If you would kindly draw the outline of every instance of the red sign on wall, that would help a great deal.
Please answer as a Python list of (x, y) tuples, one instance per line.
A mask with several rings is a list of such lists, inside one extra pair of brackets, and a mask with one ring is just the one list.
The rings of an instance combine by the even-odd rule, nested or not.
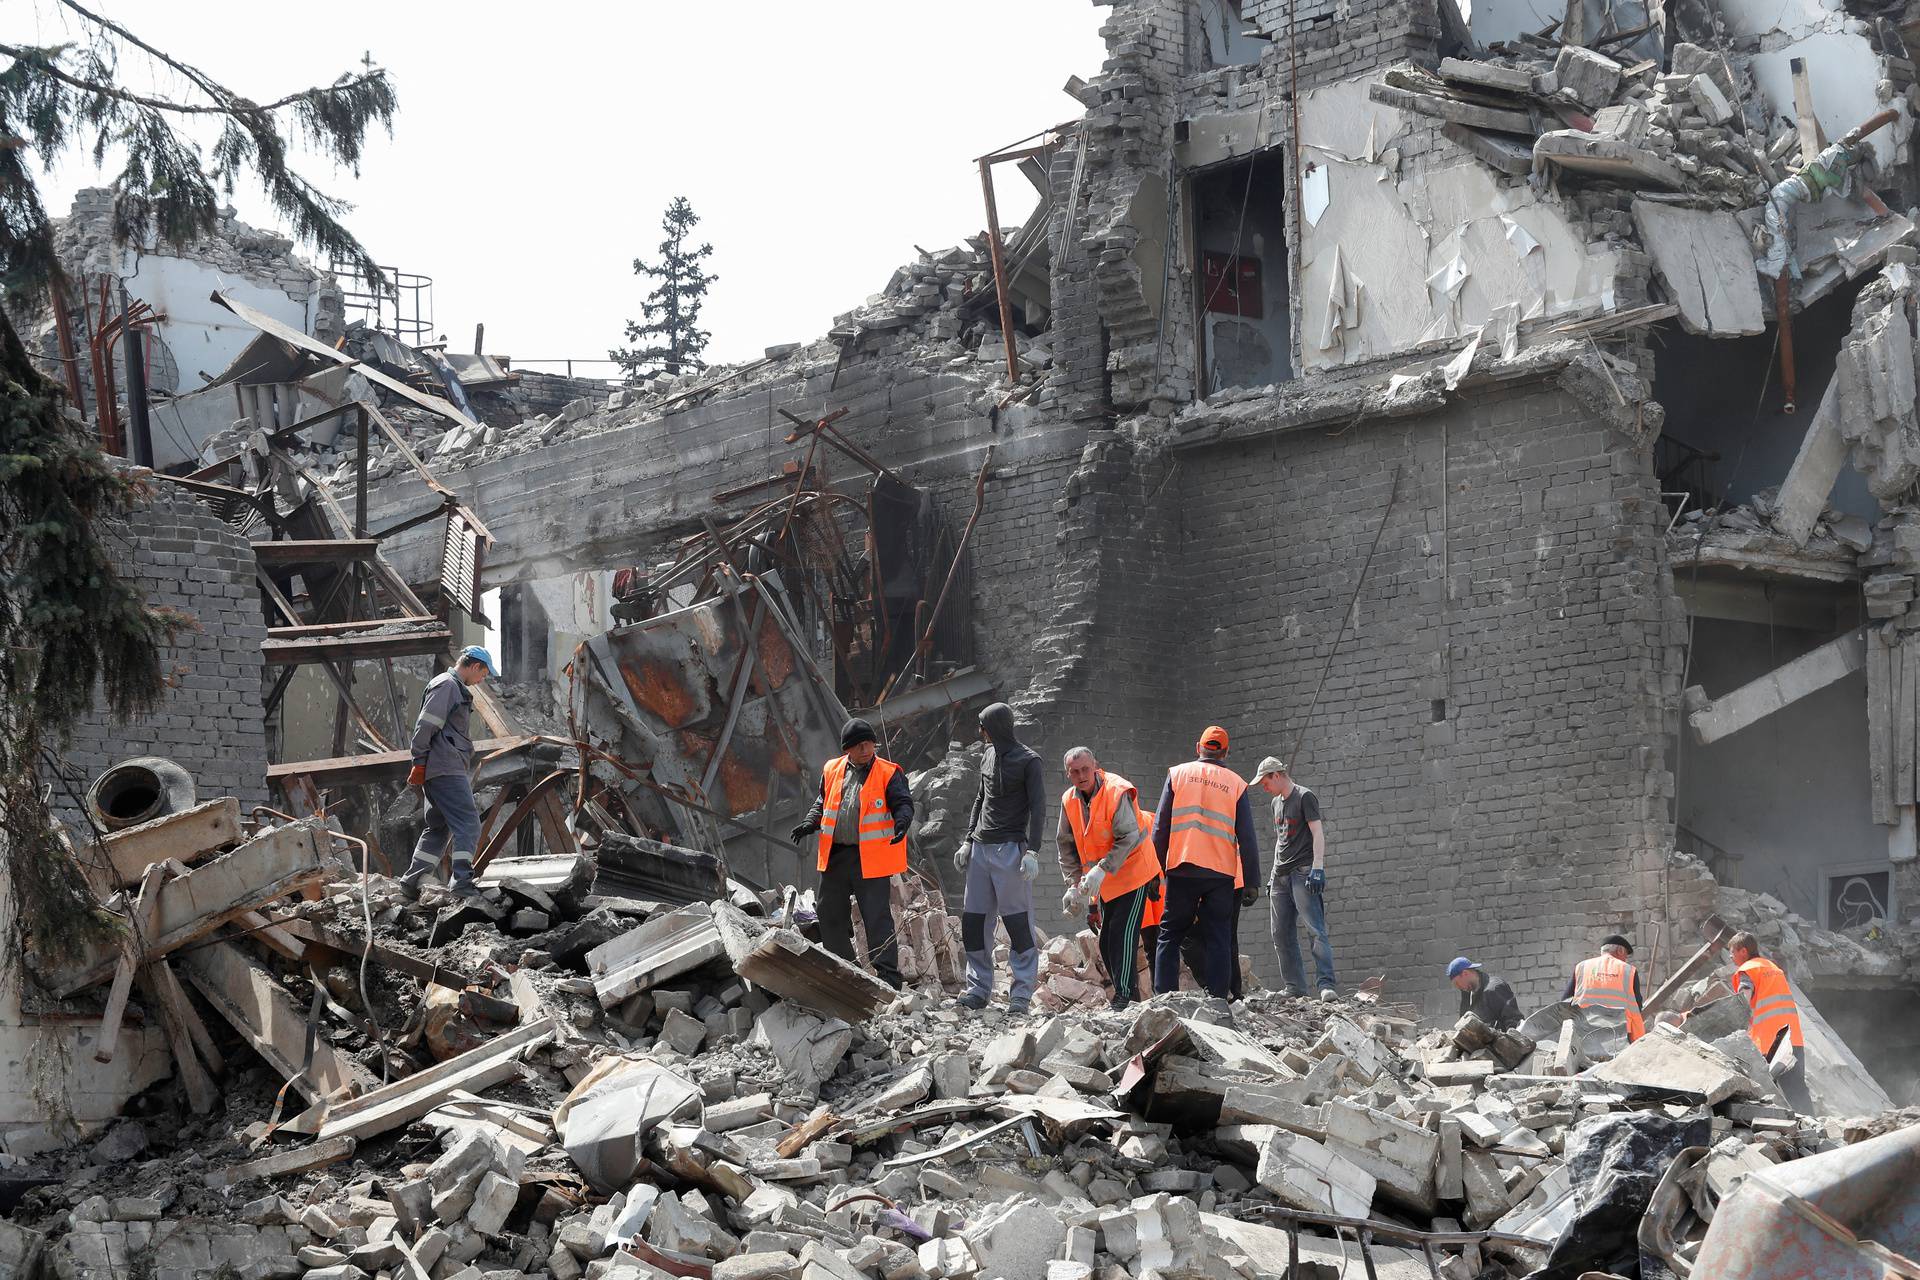
[(1206, 311), (1251, 318), (1264, 318), (1260, 259), (1215, 251), (1204, 251), (1203, 258)]

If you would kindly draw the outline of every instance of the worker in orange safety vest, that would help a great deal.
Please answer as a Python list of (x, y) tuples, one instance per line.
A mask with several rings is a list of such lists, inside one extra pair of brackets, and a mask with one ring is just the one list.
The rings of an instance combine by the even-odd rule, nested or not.
[(1240, 963), (1234, 942), (1235, 903), (1247, 907), (1257, 901), (1260, 881), (1259, 848), (1246, 781), (1224, 764), (1230, 742), (1225, 728), (1209, 725), (1196, 744), (1197, 758), (1170, 769), (1155, 815), (1153, 840), (1166, 875), (1164, 916), (1157, 935), (1154, 974), (1156, 992), (1178, 991), (1182, 943), (1190, 929), (1199, 929), (1203, 963), (1196, 976), (1212, 996), (1223, 1001), (1231, 996), (1232, 970)]
[(844, 755), (825, 763), (820, 791), (805, 818), (789, 834), (797, 845), (816, 833), (816, 861), (821, 880), (816, 902), (822, 944), (832, 953), (851, 962), (855, 960), (852, 931), (852, 904), (859, 906), (874, 974), (896, 990), (903, 984), (898, 964), (897, 931), (891, 907), (891, 877), (906, 872), (907, 836), (915, 810), (904, 769), (877, 755), (876, 733), (866, 721), (856, 718), (847, 720), (840, 735)]
[(1629, 1041), (1636, 1041), (1644, 1032), (1641, 991), (1636, 967), (1627, 960), (1633, 949), (1628, 939), (1619, 933), (1603, 938), (1599, 955), (1578, 963), (1566, 985), (1562, 998), (1582, 1007), (1604, 1009), (1623, 1013)]
[(1793, 1065), (1775, 1078), (1789, 1104), (1804, 1115), (1817, 1114), (1806, 1083), (1804, 1036), (1800, 1014), (1786, 973), (1775, 962), (1764, 957), (1753, 933), (1739, 932), (1729, 940), (1729, 949), (1735, 968), (1731, 981), (1734, 990), (1751, 1004), (1750, 1038), (1761, 1055), (1770, 1061), (1783, 1038), (1788, 1038), (1794, 1051)]
[(1068, 886), (1062, 900), (1062, 911), (1071, 918), (1085, 911), (1090, 900), (1100, 905), (1099, 943), (1102, 960), (1114, 987), (1111, 1008), (1124, 1010), (1138, 994), (1135, 960), (1139, 933), (1148, 905), (1160, 899), (1160, 867), (1150, 839), (1152, 819), (1141, 810), (1135, 785), (1117, 774), (1102, 770), (1090, 747), (1078, 746), (1065, 753), (1064, 766), (1071, 784), (1063, 794), (1055, 839), (1059, 863)]

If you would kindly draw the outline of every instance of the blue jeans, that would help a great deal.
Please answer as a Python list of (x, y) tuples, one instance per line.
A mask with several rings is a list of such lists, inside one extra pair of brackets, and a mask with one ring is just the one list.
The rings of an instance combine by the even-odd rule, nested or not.
[(1271, 919), (1274, 944), (1280, 960), (1283, 980), (1288, 991), (1305, 993), (1306, 988), (1296, 926), (1303, 917), (1312, 935), (1311, 949), (1316, 971), (1316, 987), (1329, 990), (1336, 986), (1332, 954), (1326, 923), (1323, 894), (1309, 887), (1307, 877), (1311, 867), (1304, 867), (1277, 877), (1271, 886)]

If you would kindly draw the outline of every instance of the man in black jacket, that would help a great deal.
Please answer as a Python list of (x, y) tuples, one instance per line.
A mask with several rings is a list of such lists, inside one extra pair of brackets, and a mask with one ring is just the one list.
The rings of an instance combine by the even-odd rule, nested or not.
[(982, 1009), (991, 997), (994, 983), (991, 920), (997, 915), (1007, 928), (1012, 976), (1008, 1011), (1015, 1016), (1026, 1014), (1037, 983), (1038, 955), (1031, 917), (1031, 884), (1036, 876), (1047, 806), (1041, 758), (1015, 737), (1013, 710), (1005, 703), (995, 703), (980, 713), (980, 732), (987, 745), (968, 830), (955, 857), (955, 866), (966, 876), (961, 918), (968, 987), (959, 1004), (970, 1009)]
[(1481, 966), (1462, 956), (1451, 961), (1447, 968), (1447, 977), (1460, 992), (1459, 1013), (1463, 1015), (1471, 1011), (1496, 1030), (1509, 1030), (1517, 1027), (1523, 1019), (1516, 998), (1508, 982), (1499, 976), (1485, 973)]

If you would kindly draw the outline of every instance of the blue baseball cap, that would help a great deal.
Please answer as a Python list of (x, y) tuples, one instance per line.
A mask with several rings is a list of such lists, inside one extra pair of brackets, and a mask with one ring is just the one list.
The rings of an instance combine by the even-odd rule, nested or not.
[(1452, 960), (1447, 966), (1446, 975), (1450, 980), (1471, 969), (1476, 970), (1481, 967), (1463, 955)]
[(491, 675), (498, 678), (500, 673), (490, 653), (486, 648), (476, 645), (471, 645), (462, 649), (457, 656), (457, 663), (472, 660), (476, 660), (484, 664)]

